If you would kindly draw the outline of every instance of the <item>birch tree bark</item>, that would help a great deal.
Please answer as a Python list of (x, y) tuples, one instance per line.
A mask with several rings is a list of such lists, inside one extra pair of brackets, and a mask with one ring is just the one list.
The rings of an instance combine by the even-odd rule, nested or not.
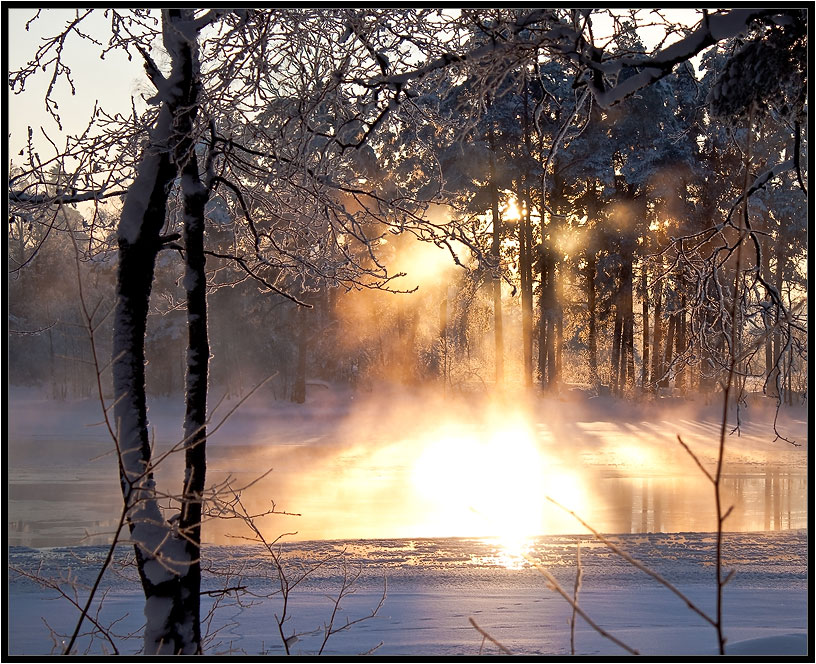
[[(165, 78), (148, 57), (146, 67), (161, 100), (160, 112), (132, 185), (128, 190), (118, 228), (119, 262), (113, 341), (114, 413), (118, 437), (121, 485), (128, 514), (128, 521), (145, 598), (144, 654), (151, 655), (196, 654), (202, 651), (199, 619), (201, 495), (204, 485), (204, 453), (208, 355), (203, 240), (204, 210), (208, 192), (200, 180), (191, 132), (199, 93), (197, 39), (203, 24), (195, 20), (191, 9), (162, 10), (163, 43), (171, 59), (171, 73)], [(187, 405), (184, 429), (186, 461), (181, 513), (178, 523), (167, 522), (158, 501), (148, 435), (144, 367), (144, 349), (149, 301), (171, 185), (181, 173), (185, 213), (186, 266), (185, 287), (187, 291), (189, 341), (187, 375)]]

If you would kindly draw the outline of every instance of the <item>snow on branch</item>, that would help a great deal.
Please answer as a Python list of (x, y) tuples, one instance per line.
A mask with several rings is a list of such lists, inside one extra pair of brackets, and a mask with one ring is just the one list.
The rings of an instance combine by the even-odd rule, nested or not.
[(768, 8), (750, 8), (748, 9), (735, 9), (724, 13), (706, 14), (697, 28), (684, 38), (650, 56), (628, 56), (600, 62), (579, 56), (581, 63), (591, 70), (610, 76), (620, 73), (623, 67), (632, 67), (643, 68), (639, 73), (610, 87), (605, 86), (601, 77), (594, 77), (589, 85), (599, 105), (605, 109), (617, 103), (639, 90), (670, 74), (674, 66), (695, 56), (706, 48), (726, 39), (735, 37), (747, 30), (752, 21), (781, 12)]
[(16, 190), (9, 190), (9, 201), (23, 204), (36, 206), (43, 205), (61, 205), (92, 201), (100, 201), (108, 198), (125, 195), (128, 190), (78, 192), (74, 190), (66, 193), (60, 193), (55, 195), (41, 194), (30, 194), (24, 191)]
[(729, 221), (738, 206), (747, 198), (766, 186), (770, 181), (786, 171), (794, 169), (796, 165), (795, 159), (790, 159), (772, 167), (756, 177), (753, 183), (733, 201), (728, 216)]

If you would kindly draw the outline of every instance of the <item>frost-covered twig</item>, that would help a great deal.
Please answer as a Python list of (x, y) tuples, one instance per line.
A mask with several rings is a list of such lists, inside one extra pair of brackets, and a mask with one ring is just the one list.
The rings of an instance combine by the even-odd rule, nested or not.
[(711, 483), (713, 484), (715, 481), (708, 470), (703, 466), (699, 458), (681, 438), (678, 434), (677, 436), (678, 442), (692, 458), (700, 470)]
[[(16, 566), (9, 566), (9, 570), (36, 583), (45, 588), (55, 591), (77, 609), (80, 613), (74, 632), (65, 646), (62, 654), (67, 655), (75, 654), (74, 647), (82, 625), (86, 620), (92, 624), (95, 629), (91, 637), (98, 633), (111, 647), (114, 655), (120, 654), (115, 639), (124, 638), (123, 635), (117, 635), (112, 630), (113, 626), (123, 618), (117, 618), (108, 625), (102, 624), (100, 616), (101, 607), (104, 602), (104, 595), (94, 616), (89, 613), (90, 604), (97, 589), (95, 584), (86, 603), (80, 603), (78, 589), (74, 581), (70, 579), (56, 579), (29, 572)], [(66, 591), (62, 584), (67, 582), (72, 592)]]
[(375, 617), (385, 602), (387, 594), (387, 582), (384, 578), (384, 586), (382, 595), (377, 606), (372, 609), (369, 613), (359, 618), (352, 620), (346, 619), (346, 622), (339, 627), (335, 627), (334, 624), (337, 614), (341, 609), (341, 603), (346, 596), (354, 592), (353, 587), (362, 572), (362, 568), (358, 569), (353, 575), (349, 576), (345, 559), (342, 564), (343, 574), (343, 578), (341, 587), (333, 601), (333, 607), (331, 615), (328, 622), (324, 626), (324, 637), (317, 654), (321, 656), (329, 640), (333, 635), (351, 628), (353, 626)]
[[(260, 543), (266, 551), (277, 575), (278, 587), (273, 594), (281, 598), (281, 613), (273, 613), (280, 639), (286, 654), (292, 654), (292, 648), (306, 632), (293, 632), (287, 636), (285, 627), (290, 619), (290, 600), (293, 591), (310, 576), (334, 560), (343, 559), (343, 578), (337, 595), (333, 600), (333, 609), (328, 621), (323, 627), (323, 638), (317, 654), (322, 654), (330, 638), (334, 635), (376, 616), (386, 600), (387, 584), (385, 585), (378, 605), (367, 614), (354, 620), (348, 620), (338, 627), (334, 625), (343, 600), (350, 594), (354, 592), (353, 588), (360, 575), (360, 571), (350, 576), (343, 558), (345, 551), (322, 558), (305, 569), (300, 570), (296, 576), (290, 576), (278, 543), (287, 534), (283, 534), (270, 541), (263, 534), (257, 522), (257, 517), (250, 514), (242, 500), (240, 495), (236, 492), (230, 504), (235, 516), (242, 519), (251, 532), (251, 537), (238, 536), (239, 538)], [(375, 646), (370, 652), (380, 646)], [(276, 513), (274, 509), (270, 514)]]
[(581, 616), (598, 634), (614, 643), (632, 655), (640, 655), (639, 651), (631, 647), (607, 631), (595, 622), (580, 606), (562, 587), (555, 578), (552, 573), (529, 556), (524, 557), (546, 578), (551, 589), (558, 593), (572, 608), (574, 612)]
[(575, 629), (577, 614), (578, 596), (580, 591), (583, 574), (583, 569), (581, 564), (580, 549), (580, 539), (576, 545), (576, 574), (573, 592), (573, 598), (574, 604), (570, 622), (570, 649), (573, 656), (575, 655)]
[[(101, 378), (102, 372), (98, 359), (95, 332), (97, 325), (88, 309), (84, 293), (79, 260), (79, 250), (73, 232), (69, 232), (71, 239), (74, 244), (75, 253), (74, 255), (80, 307), (85, 320), (96, 378), (97, 393), (102, 407), (105, 424), (113, 440), (117, 440), (111, 423), (109, 419), (104, 397)], [(70, 654), (78, 636), (83, 622), (86, 618), (93, 602), (103, 577), (111, 562), (122, 531), (127, 521), (128, 511), (128, 500), (122, 507), (112, 541), (108, 548), (105, 559), (97, 575), (75, 626), (74, 632), (65, 648), (64, 654)], [(115, 650), (115, 645), (111, 642)]]
[(601, 542), (617, 555), (624, 559), (632, 565), (646, 574), (668, 589), (684, 601), (689, 608), (711, 625), (715, 625), (715, 620), (711, 618), (708, 614), (701, 609), (686, 595), (661, 575), (634, 558), (594, 528), (573, 511), (567, 508), (551, 497), (547, 495), (546, 499), (564, 511), (572, 516), (596, 537)]
[[(499, 648), (505, 655), (513, 655), (513, 652), (492, 636), (485, 630), (476, 623), (473, 617), (469, 617), (469, 623), (483, 636), (482, 648), (485, 640), (489, 641)], [(480, 646), (480, 655), (482, 651)]]
[(734, 291), (732, 299), (731, 316), (732, 321), (731, 336), (732, 354), (726, 381), (723, 392), (723, 410), (719, 438), (716, 470), (713, 477), (717, 523), (715, 564), (716, 572), (716, 620), (715, 625), (720, 655), (725, 655), (725, 645), (726, 641), (723, 630), (723, 588), (730, 578), (730, 574), (723, 580), (722, 558), (723, 536), (723, 523), (731, 511), (732, 507), (723, 512), (721, 489), (725, 452), (726, 431), (731, 390), (737, 365), (741, 337), (736, 324), (739, 282), (742, 256), (743, 222), (748, 228), (748, 198), (750, 165), (752, 156), (754, 109), (752, 105), (748, 120), (748, 136), (745, 154), (743, 191), (742, 200), (742, 213), (738, 227), (739, 237), (737, 241)]

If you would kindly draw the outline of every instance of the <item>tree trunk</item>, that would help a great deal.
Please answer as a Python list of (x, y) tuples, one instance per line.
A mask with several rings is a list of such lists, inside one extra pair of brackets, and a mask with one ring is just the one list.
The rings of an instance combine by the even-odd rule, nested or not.
[(663, 373), (663, 370), (661, 361), (662, 357), (661, 353), (663, 325), (662, 320), (662, 283), (658, 283), (654, 286), (656, 290), (652, 342), (652, 364), (650, 385), (650, 389), (654, 390)]
[[(777, 398), (781, 396), (783, 387), (780, 367), (782, 363), (782, 355), (784, 351), (780, 329), (779, 313), (777, 312), (773, 324), (772, 343), (773, 347), (769, 383), (769, 394)], [(785, 259), (784, 252), (784, 241), (783, 230), (781, 226), (777, 230), (776, 254), (775, 279), (774, 285), (780, 298), (782, 297), (782, 291)]]
[(555, 351), (557, 332), (556, 322), (551, 315), (547, 318), (546, 352), (547, 356), (548, 378), (548, 386), (553, 390), (557, 385), (558, 377), (556, 363), (556, 353)]
[(597, 265), (596, 254), (592, 251), (588, 251), (586, 259), (585, 281), (586, 285), (588, 308), (588, 332), (589, 362), (590, 380), (595, 387), (599, 382), (598, 372), (596, 320), (596, 295), (595, 282)]
[(539, 367), (541, 376), (542, 386), (551, 390), (556, 388), (559, 380), (559, 376), (557, 364), (558, 328), (555, 289), (555, 264), (552, 250), (544, 245), (541, 250), (541, 257), (540, 314)]
[(524, 213), (519, 227), (520, 247), (521, 294), (522, 316), (522, 355), (524, 378), (525, 385), (528, 387), (532, 386), (532, 325), (533, 321), (532, 310), (532, 299), (531, 236), (529, 224), (529, 208)]
[(634, 347), (634, 321), (633, 312), (629, 309), (624, 320), (623, 338), (626, 360), (626, 376), (625, 385), (631, 388), (635, 386)]
[(298, 322), (299, 331), (297, 345), (297, 356), (294, 382), (292, 392), (292, 402), (300, 404), (305, 403), (306, 397), (306, 371), (308, 350), (307, 345), (307, 340), (309, 335), (310, 327), (307, 320), (307, 309), (298, 305), (296, 314)]
[[(563, 313), (561, 305), (560, 280), (557, 257), (552, 242), (553, 233), (558, 231), (558, 222), (556, 217), (551, 217), (549, 223), (550, 237), (546, 237), (544, 225), (541, 229), (542, 274), (540, 287), (541, 293), (541, 316), (547, 324), (540, 327), (546, 334), (540, 342), (544, 344), (543, 352), (540, 348), (540, 356), (543, 356), (546, 370), (548, 390), (557, 390), (561, 379), (561, 367), (563, 340)], [(551, 179), (552, 185), (551, 206), (556, 213), (561, 212), (565, 206), (564, 181), (557, 169)], [(542, 380), (545, 373), (542, 369)]]
[[(680, 357), (685, 354), (687, 341), (686, 316), (685, 307), (686, 309), (686, 296), (684, 293), (681, 297), (680, 309), (676, 313), (677, 318), (676, 329), (676, 356)], [(686, 363), (678, 363), (675, 372), (675, 386), (679, 392), (685, 392), (686, 382)]]
[[(146, 599), (144, 645), (145, 654), (195, 653), (199, 649), (180, 601), (180, 577), (188, 571), (190, 561), (182, 541), (175, 535), (165, 519), (157, 499), (151, 464), (151, 452), (147, 426), (144, 348), (149, 301), (159, 243), (159, 233), (164, 223), (167, 192), (176, 174), (166, 151), (159, 151), (160, 141), (154, 140), (125, 201), (119, 227), (119, 259), (113, 339), (114, 415), (120, 458), (120, 477), (138, 569)], [(157, 129), (169, 130), (170, 112), (163, 108)], [(145, 190), (149, 192), (147, 206), (140, 198)]]
[(542, 245), (540, 262), (541, 268), (541, 278), (539, 304), (540, 314), (539, 364), (542, 386), (553, 390), (557, 385), (559, 377), (558, 376), (556, 350), (558, 341), (557, 314), (555, 307), (555, 266), (551, 249), (546, 244)]
[(642, 359), (641, 388), (645, 393), (649, 388), (649, 383), (648, 378), (649, 374), (650, 354), (649, 325), (649, 304), (648, 281), (647, 266), (645, 258), (642, 262), (641, 275), (642, 303)]
[(182, 592), (181, 597), (186, 615), (191, 617), (194, 641), (200, 645), (200, 559), (202, 499), (205, 486), (206, 464), (206, 435), (209, 350), (207, 322), (206, 282), (204, 244), (205, 206), (209, 196), (208, 191), (199, 179), (197, 159), (191, 157), (182, 179), (185, 212), (184, 227), (186, 273), (184, 282), (187, 293), (188, 344), (186, 382), (186, 408), (184, 428), (185, 442), (185, 471), (179, 528), (185, 542), (190, 562), (187, 572), (181, 578)]
[[(200, 654), (199, 593), (200, 570), (190, 552), (197, 551), (200, 540), (200, 490), (203, 486), (203, 413), (206, 409), (207, 349), (206, 319), (192, 320), (206, 310), (203, 271), (203, 208), (207, 190), (201, 191), (189, 131), (195, 117), (198, 92), (197, 34), (191, 10), (162, 10), (164, 45), (171, 58), (171, 73), (161, 86), (162, 104), (134, 182), (129, 188), (118, 226), (119, 258), (113, 338), (114, 421), (117, 434), (121, 484), (137, 565), (146, 600), (145, 607), (144, 654), (149, 655)], [(185, 173), (185, 237), (188, 242), (186, 283), (188, 294), (191, 351), (188, 366), (187, 414), (185, 421), (186, 472), (182, 498), (182, 514), (177, 527), (165, 520), (155, 487), (148, 434), (145, 386), (145, 340), (148, 310), (157, 254), (161, 246), (160, 233), (166, 218), (166, 201), (173, 182), (182, 169)]]
[[(526, 387), (531, 387), (533, 383), (533, 367), (532, 356), (533, 334), (533, 243), (531, 217), (531, 202), (530, 197), (531, 177), (529, 171), (525, 170), (523, 177), (523, 185), (522, 196), (523, 212), (520, 227), (520, 232), (523, 237), (522, 259), (520, 265), (522, 272), (522, 334), (524, 379)], [(523, 95), (523, 136), (526, 156), (531, 159), (531, 135), (529, 123), (529, 90), (525, 75)]]
[(498, 388), (502, 387), (504, 383), (504, 358), (503, 329), (502, 299), (501, 292), (501, 275), (492, 277), (492, 286), (494, 321), (494, 343), (495, 365), (495, 383)]
[(538, 370), (542, 389), (546, 388), (548, 383), (547, 370), (548, 326), (547, 306), (546, 297), (546, 287), (549, 278), (548, 265), (543, 239), (539, 253), (539, 263), (540, 284), (538, 304), (539, 312), (539, 323), (538, 330), (539, 334), (538, 355)]
[(442, 379), (443, 389), (446, 389), (449, 381), (448, 364), (448, 300), (445, 296), (441, 301), (439, 307), (439, 332), (442, 360)]
[(672, 362), (673, 356), (672, 356), (675, 332), (676, 332), (676, 313), (672, 312), (669, 317), (668, 329), (665, 347), (665, 352), (663, 362), (663, 375), (659, 382), (659, 386), (666, 389), (669, 385), (669, 368)]
[(615, 312), (613, 340), (610, 377), (610, 386), (612, 394), (618, 394), (618, 391), (620, 382), (619, 378), (622, 334), (622, 318), (618, 307), (616, 304)]
[(621, 372), (620, 391), (626, 386), (634, 387), (634, 328), (633, 297), (634, 293), (633, 284), (633, 254), (629, 248), (623, 254), (623, 262), (621, 278), (621, 290), (619, 294), (621, 301), (622, 323), (623, 327), (622, 332), (621, 351), (622, 355), (621, 362)]
[(499, 204), (494, 145), (493, 129), (491, 124), (489, 137), (490, 153), (490, 166), (491, 208), (493, 224), (492, 234), (491, 257), (494, 262), (492, 277), (493, 314), (494, 321), (495, 383), (497, 387), (502, 388), (504, 381), (504, 355), (503, 332), (503, 318), (502, 314), (500, 249), (501, 245), (501, 220), (499, 212)]
[[(764, 344), (764, 354), (765, 376), (770, 376), (773, 368), (773, 344), (771, 330), (771, 313), (769, 308), (763, 310), (762, 320), (765, 331)], [(760, 273), (763, 279), (770, 282), (770, 237), (767, 235), (761, 238), (760, 242), (761, 252)], [(770, 222), (766, 214), (764, 221), (764, 229), (766, 233), (770, 233), (771, 229)], [(766, 292), (765, 296), (766, 300), (770, 300), (770, 294)]]
[(554, 380), (554, 387), (558, 388), (562, 379), (562, 360), (563, 338), (563, 309), (561, 305), (562, 300), (560, 285), (560, 271), (556, 273), (555, 266), (555, 262), (553, 262), (552, 267), (553, 278), (556, 280), (553, 286), (555, 303), (555, 321), (554, 356), (553, 360), (555, 365)]
[[(722, 335), (713, 329), (713, 317), (710, 311), (705, 311), (701, 323), (701, 329), (699, 335), (700, 353), (701, 357), (699, 377), (700, 391), (705, 394), (711, 394), (714, 390), (717, 379), (717, 364), (712, 345), (720, 346), (722, 342)], [(709, 285), (707, 294), (711, 298), (717, 297), (713, 285)]]
[[(544, 216), (544, 200), (546, 196), (546, 173), (542, 170), (539, 186), (542, 204), (540, 205), (541, 217), (539, 232), (538, 270), (540, 279), (538, 305), (539, 314), (538, 327), (538, 372), (542, 390), (546, 389), (551, 384), (553, 376), (548, 374), (549, 349), (552, 343), (552, 332), (550, 328), (550, 322), (548, 296), (548, 288), (552, 275), (548, 258), (548, 244)], [(543, 134), (539, 133), (539, 154), (542, 158), (544, 154)], [(548, 223), (552, 224), (552, 217)]]
[(184, 285), (186, 291), (188, 339), (186, 371), (186, 403), (184, 427), (185, 469), (178, 529), (186, 548), (189, 561), (187, 570), (181, 576), (179, 598), (185, 617), (192, 629), (192, 638), (197, 654), (201, 652), (200, 614), (201, 556), (201, 532), (202, 504), (206, 473), (206, 432), (209, 358), (210, 354), (207, 319), (207, 299), (206, 258), (204, 252), (205, 208), (210, 192), (201, 180), (193, 132), (200, 86), (197, 74), (197, 57), (188, 43), (182, 43), (180, 55), (183, 63), (185, 85), (174, 129), (182, 137), (173, 154), (174, 167), (183, 175), (180, 180), (184, 203), (185, 278)]

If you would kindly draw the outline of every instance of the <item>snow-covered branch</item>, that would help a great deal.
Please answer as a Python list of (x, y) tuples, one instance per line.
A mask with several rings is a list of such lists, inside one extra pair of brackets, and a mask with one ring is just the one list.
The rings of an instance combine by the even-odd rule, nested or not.
[(21, 190), (9, 190), (9, 201), (31, 206), (55, 206), (94, 201), (101, 201), (113, 197), (119, 197), (126, 194), (128, 190), (123, 190), (105, 191), (95, 191), (58, 193), (53, 195), (43, 194), (30, 194)]
[(765, 187), (769, 182), (785, 172), (796, 168), (796, 160), (792, 158), (776, 165), (768, 169), (755, 178), (753, 182), (733, 201), (730, 207), (727, 219), (730, 220), (734, 213), (743, 201)]
[[(765, 8), (733, 9), (723, 13), (706, 14), (696, 29), (683, 38), (652, 55), (612, 57), (606, 60), (590, 57), (584, 53), (563, 53), (579, 62), (583, 67), (604, 75), (592, 77), (587, 84), (591, 89), (598, 104), (604, 108), (609, 108), (641, 89), (661, 79), (671, 73), (676, 65), (692, 58), (708, 47), (746, 32), (753, 21), (782, 13), (779, 9)], [(605, 84), (605, 77), (615, 78), (625, 66), (642, 70), (634, 75), (611, 85)]]

